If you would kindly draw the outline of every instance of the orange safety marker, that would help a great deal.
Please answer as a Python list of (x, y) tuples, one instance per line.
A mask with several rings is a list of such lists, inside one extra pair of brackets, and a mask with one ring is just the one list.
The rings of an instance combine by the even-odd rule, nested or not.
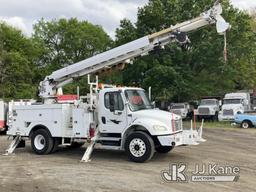
[(194, 123), (193, 121), (194, 125), (194, 129), (196, 129), (196, 120), (195, 109), (194, 111)]

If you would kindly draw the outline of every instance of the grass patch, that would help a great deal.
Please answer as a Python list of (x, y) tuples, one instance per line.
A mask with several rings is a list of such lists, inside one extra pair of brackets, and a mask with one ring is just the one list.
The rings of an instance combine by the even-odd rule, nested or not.
[[(216, 122), (208, 121), (204, 121), (203, 129), (204, 128), (220, 128), (224, 129), (222, 128), (227, 129), (238, 129), (241, 127), (238, 125), (231, 125), (232, 122), (225, 122), (227, 121), (222, 122), (218, 121), (219, 122), (214, 121)], [(183, 121), (183, 127), (189, 128), (191, 125), (190, 126), (190, 121)], [(196, 127), (199, 127), (201, 125), (201, 121), (197, 121), (196, 123)]]

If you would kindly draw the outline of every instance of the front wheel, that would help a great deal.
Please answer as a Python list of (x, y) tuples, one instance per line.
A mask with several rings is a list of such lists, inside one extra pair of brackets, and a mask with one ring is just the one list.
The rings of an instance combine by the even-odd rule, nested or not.
[(54, 143), (53, 140), (53, 139), (48, 131), (44, 129), (39, 129), (32, 133), (31, 140), (31, 146), (32, 148), (35, 153), (41, 155), (45, 154), (49, 154), (53, 148)]
[(137, 132), (131, 133), (128, 137), (125, 143), (125, 150), (127, 154), (130, 159), (131, 160), (135, 162), (144, 162), (149, 160), (153, 157), (154, 151), (154, 143), (152, 139), (148, 134), (144, 132), (139, 131)]
[(173, 146), (159, 146), (158, 148), (157, 146), (155, 150), (159, 153), (166, 153), (170, 152), (173, 148)]
[(248, 128), (252, 125), (251, 124), (249, 121), (243, 121), (241, 124), (241, 128), (247, 129)]

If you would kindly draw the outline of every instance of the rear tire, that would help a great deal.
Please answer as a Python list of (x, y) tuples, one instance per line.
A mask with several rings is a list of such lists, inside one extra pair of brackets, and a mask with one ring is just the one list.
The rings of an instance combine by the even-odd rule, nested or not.
[(54, 143), (53, 144), (53, 139), (51, 135), (48, 130), (43, 129), (39, 129), (32, 133), (31, 140), (31, 146), (34, 152), (37, 154), (41, 155), (48, 154), (52, 151)]
[(154, 143), (152, 139), (147, 133), (140, 131), (132, 133), (127, 137), (125, 144), (125, 150), (127, 154), (131, 161), (138, 162), (142, 163), (143, 162), (150, 160), (153, 157), (155, 148)]
[(160, 146), (155, 148), (156, 152), (161, 153), (167, 153), (171, 151), (174, 147), (172, 146)]
[(58, 147), (60, 143), (60, 138), (53, 138), (53, 144), (54, 142), (53, 147), (50, 153), (55, 153), (58, 149)]
[(247, 129), (247, 128), (251, 127), (251, 122), (247, 120), (243, 121), (241, 124), (241, 128)]

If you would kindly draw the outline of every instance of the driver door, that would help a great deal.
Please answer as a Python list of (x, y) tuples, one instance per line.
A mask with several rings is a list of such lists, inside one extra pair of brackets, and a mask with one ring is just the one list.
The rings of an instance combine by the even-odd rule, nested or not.
[(112, 92), (108, 91), (110, 92), (105, 92), (103, 98), (101, 97), (104, 101), (102, 101), (101, 109), (99, 115), (99, 120), (101, 125), (100, 128), (100, 132), (103, 133), (122, 133), (122, 132), (127, 125), (127, 118), (125, 106), (121, 91), (116, 91)]

